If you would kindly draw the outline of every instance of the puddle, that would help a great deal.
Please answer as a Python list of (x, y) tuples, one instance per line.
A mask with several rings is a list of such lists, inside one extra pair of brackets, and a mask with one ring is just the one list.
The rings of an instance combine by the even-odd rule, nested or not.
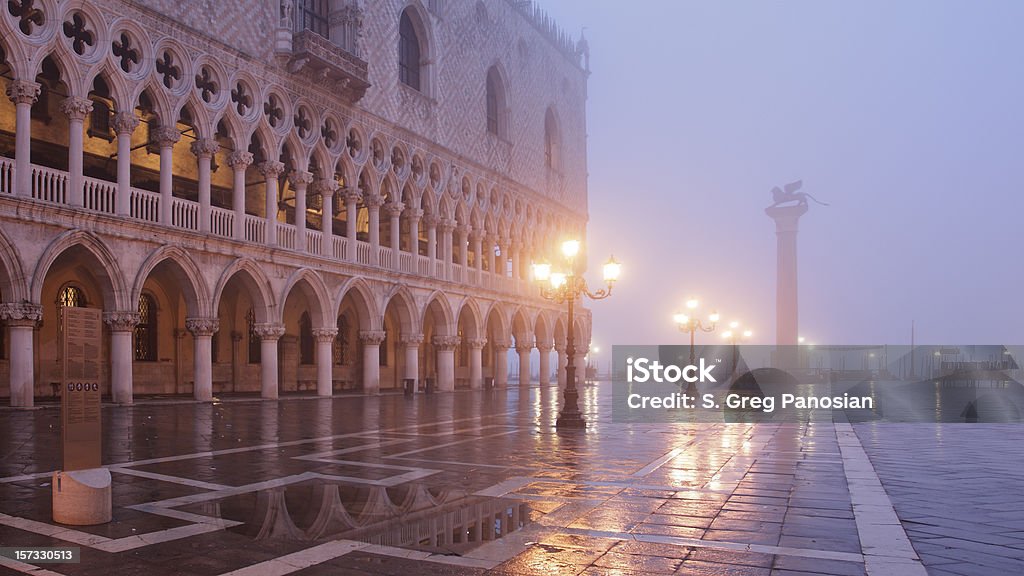
[(409, 483), (389, 488), (341, 483), (311, 481), (232, 496), (217, 500), (180, 507), (184, 511), (243, 523), (229, 530), (257, 540), (309, 541), (346, 539), (441, 554), (461, 555), (485, 543), (499, 539), (530, 524), (543, 514), (526, 502), (504, 498), (474, 496), (460, 490), (431, 487), (423, 483)]

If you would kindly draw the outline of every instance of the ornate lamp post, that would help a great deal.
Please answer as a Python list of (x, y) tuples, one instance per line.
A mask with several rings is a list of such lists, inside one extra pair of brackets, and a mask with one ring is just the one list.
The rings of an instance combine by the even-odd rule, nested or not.
[(565, 258), (565, 271), (552, 271), (551, 265), (546, 262), (533, 264), (534, 279), (540, 283), (542, 297), (559, 303), (566, 302), (568, 309), (568, 318), (566, 340), (566, 387), (564, 393), (564, 403), (556, 423), (556, 428), (584, 428), (586, 423), (579, 411), (576, 381), (574, 321), (573, 320), (575, 300), (584, 296), (594, 300), (604, 299), (611, 295), (613, 286), (619, 275), (621, 265), (612, 257), (604, 264), (603, 272), (606, 288), (592, 292), (588, 289), (585, 279), (576, 273), (575, 258), (580, 250), (580, 242), (576, 240), (568, 240), (562, 243), (562, 253)]
[(690, 335), (690, 349), (689, 360), (692, 365), (695, 360), (695, 349), (694, 345), (695, 335), (697, 331), (707, 332), (709, 333), (715, 330), (720, 317), (716, 311), (712, 311), (708, 318), (709, 324), (705, 325), (701, 319), (695, 317), (694, 314), (699, 305), (699, 301), (695, 299), (691, 299), (686, 302), (686, 306), (688, 313), (677, 312), (673, 317), (678, 327), (681, 332), (688, 332)]

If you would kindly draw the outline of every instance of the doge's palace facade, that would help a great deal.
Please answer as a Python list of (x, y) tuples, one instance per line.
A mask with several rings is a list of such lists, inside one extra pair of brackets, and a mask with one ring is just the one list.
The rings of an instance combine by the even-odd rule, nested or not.
[(518, 351), (521, 385), (536, 371), (543, 385), (565, 363), (564, 342), (568, 328), (588, 343), (591, 317), (584, 309), (570, 329), (563, 309), (540, 298), (527, 269), (565, 237), (583, 238), (587, 221), (585, 107), (589, 56), (584, 40), (573, 41), (530, 2), (507, 0), (256, 0), (185, 2), (177, 0), (12, 0), (0, 6), (0, 79), (7, 96), (0, 105), (0, 392), (15, 407), (55, 394), (59, 377), (59, 321), (62, 307), (85, 306), (103, 310), (104, 392), (114, 402), (131, 403), (134, 395), (188, 395), (203, 401), (230, 392), (258, 392), (265, 398), (303, 390), (325, 396), (348, 390), (370, 393), (397, 388), (408, 378), (445, 390), (507, 384), (510, 349)]

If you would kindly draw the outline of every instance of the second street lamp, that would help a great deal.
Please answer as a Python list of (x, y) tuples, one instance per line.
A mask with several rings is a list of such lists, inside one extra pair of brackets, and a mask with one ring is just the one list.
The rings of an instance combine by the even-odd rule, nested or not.
[(588, 289), (585, 279), (576, 273), (576, 265), (575, 258), (580, 248), (580, 242), (576, 240), (566, 240), (562, 245), (565, 266), (564, 270), (553, 271), (551, 265), (545, 262), (533, 264), (534, 279), (540, 283), (542, 297), (559, 303), (566, 302), (568, 319), (566, 334), (566, 387), (564, 393), (564, 403), (556, 423), (557, 429), (574, 428), (585, 428), (586, 422), (579, 410), (576, 384), (574, 310), (575, 301), (584, 296), (594, 300), (604, 299), (610, 296), (614, 284), (620, 274), (620, 264), (612, 257), (604, 264), (603, 274), (606, 284), (605, 288), (592, 292)]
[(695, 360), (695, 335), (696, 331), (711, 332), (715, 330), (720, 317), (716, 311), (712, 311), (708, 318), (709, 322), (706, 326), (701, 319), (696, 317), (695, 313), (699, 305), (699, 301), (695, 299), (691, 299), (686, 302), (687, 313), (677, 312), (673, 317), (680, 331), (690, 333), (690, 339), (689, 360), (692, 365)]

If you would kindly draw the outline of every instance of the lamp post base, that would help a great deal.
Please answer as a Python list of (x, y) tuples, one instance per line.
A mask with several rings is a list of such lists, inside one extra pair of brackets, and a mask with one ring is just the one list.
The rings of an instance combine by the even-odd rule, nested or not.
[(579, 412), (569, 413), (562, 412), (556, 422), (556, 429), (585, 429), (587, 424), (586, 420), (582, 416)]

